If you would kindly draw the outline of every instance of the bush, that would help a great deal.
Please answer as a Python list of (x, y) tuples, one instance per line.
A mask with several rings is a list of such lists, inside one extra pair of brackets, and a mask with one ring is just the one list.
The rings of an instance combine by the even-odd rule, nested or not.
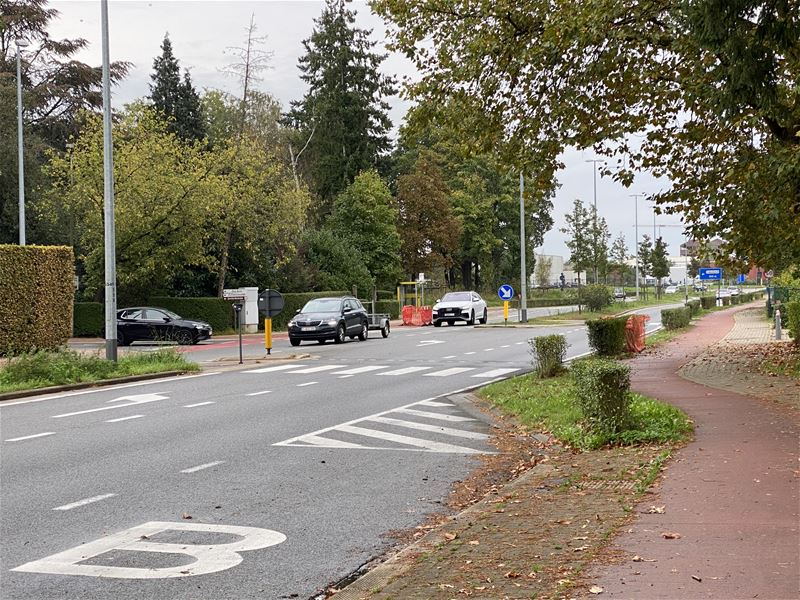
[(630, 423), (630, 368), (618, 362), (607, 359), (589, 359), (575, 362), (570, 369), (575, 382), (575, 391), (578, 402), (590, 428), (603, 432), (616, 433), (625, 429)]
[(701, 304), (701, 300), (696, 298), (688, 301), (686, 305), (689, 307), (692, 317), (699, 315), (702, 306)]
[(604, 356), (614, 356), (619, 354), (624, 350), (625, 344), (625, 328), (628, 318), (626, 317), (609, 318), (590, 320), (586, 322), (588, 330), (589, 344), (592, 349), (599, 355)]
[(583, 288), (581, 292), (582, 303), (586, 306), (589, 311), (597, 312), (608, 306), (612, 305), (614, 299), (612, 290), (606, 286), (602, 285), (590, 285)]
[(722, 305), (725, 306), (729, 306), (731, 303), (731, 297), (724, 297), (720, 300), (722, 300)]
[(689, 325), (691, 318), (691, 308), (687, 306), (681, 308), (661, 310), (661, 317), (664, 328), (668, 330), (680, 329)]
[(104, 304), (95, 302), (75, 302), (73, 309), (73, 323), (72, 336), (85, 336), (100, 337), (104, 336), (105, 330), (105, 323)]
[(176, 297), (156, 296), (148, 299), (148, 305), (159, 307), (172, 311), (185, 318), (202, 321), (209, 323), (215, 332), (232, 329), (236, 326), (232, 306), (233, 302), (216, 297)]
[(704, 296), (700, 298), (702, 308), (705, 310), (709, 310), (715, 307), (716, 301), (713, 296)]
[[(400, 311), (398, 302), (396, 299), (390, 300), (378, 300), (375, 304), (375, 312), (380, 313), (389, 314), (391, 319), (395, 319), (399, 318)], [(372, 305), (370, 300), (361, 300), (368, 313), (372, 313)]]
[(785, 304), (785, 309), (787, 316), (787, 320), (789, 331), (796, 345), (800, 345), (800, 301), (793, 301)]
[(533, 358), (533, 364), (537, 376), (542, 379), (558, 375), (563, 369), (563, 362), (565, 357), (568, 344), (564, 335), (556, 334), (533, 338), (528, 340), (530, 347), (530, 352)]

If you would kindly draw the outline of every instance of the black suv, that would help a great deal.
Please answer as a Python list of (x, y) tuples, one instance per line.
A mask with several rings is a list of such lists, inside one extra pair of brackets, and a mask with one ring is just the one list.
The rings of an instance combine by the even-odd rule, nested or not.
[(357, 336), (361, 342), (368, 338), (368, 319), (366, 310), (359, 300), (350, 296), (343, 297), (329, 297), (310, 300), (288, 323), (288, 332), (289, 340), (292, 346), (298, 346), (302, 340), (315, 340), (321, 344), (331, 338), (336, 343), (343, 343), (349, 336), (351, 340)]

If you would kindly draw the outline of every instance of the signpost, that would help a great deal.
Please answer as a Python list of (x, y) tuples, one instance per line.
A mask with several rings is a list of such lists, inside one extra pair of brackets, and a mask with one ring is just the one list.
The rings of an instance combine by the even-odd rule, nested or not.
[(284, 298), (277, 290), (271, 289), (265, 289), (259, 293), (257, 301), (259, 312), (265, 315), (265, 347), (268, 355), (271, 354), (272, 344), (272, 318), (278, 315), (282, 310), (284, 306)]
[(239, 342), (239, 364), (243, 364), (242, 347), (242, 336), (241, 313), (244, 307), (243, 303), (246, 298), (246, 291), (242, 288), (231, 288), (227, 289), (223, 289), (223, 299), (235, 301), (232, 306), (234, 313), (236, 316), (236, 326), (238, 330)]
[(721, 282), (723, 274), (723, 270), (720, 268), (701, 268), (698, 270), (698, 274), (701, 281), (718, 281), (718, 291), (717, 298), (719, 303), (722, 303), (719, 293), (721, 289)]
[(505, 325), (507, 325), (508, 317), (509, 304), (509, 300), (513, 298), (514, 294), (514, 290), (512, 286), (508, 284), (502, 284), (498, 290), (498, 295), (500, 299), (504, 301), (503, 305), (504, 307), (504, 317)]

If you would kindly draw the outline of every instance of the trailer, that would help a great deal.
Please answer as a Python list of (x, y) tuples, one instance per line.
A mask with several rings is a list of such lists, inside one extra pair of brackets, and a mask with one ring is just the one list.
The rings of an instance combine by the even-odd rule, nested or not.
[(371, 330), (380, 330), (383, 338), (388, 338), (390, 331), (390, 315), (383, 313), (372, 313), (367, 315), (368, 319), (368, 328)]

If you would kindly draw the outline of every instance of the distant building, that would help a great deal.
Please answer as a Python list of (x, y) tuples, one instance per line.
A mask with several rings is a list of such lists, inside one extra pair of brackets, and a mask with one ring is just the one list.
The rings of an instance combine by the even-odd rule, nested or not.
[[(559, 285), (560, 281), (560, 275), (564, 272), (565, 266), (565, 262), (563, 257), (558, 255), (553, 255), (535, 254), (536, 265), (540, 264), (540, 260), (550, 260), (551, 264), (548, 279), (548, 285)], [(534, 287), (539, 283), (536, 277), (536, 268), (534, 265), (534, 270), (530, 277), (529, 286)]]

